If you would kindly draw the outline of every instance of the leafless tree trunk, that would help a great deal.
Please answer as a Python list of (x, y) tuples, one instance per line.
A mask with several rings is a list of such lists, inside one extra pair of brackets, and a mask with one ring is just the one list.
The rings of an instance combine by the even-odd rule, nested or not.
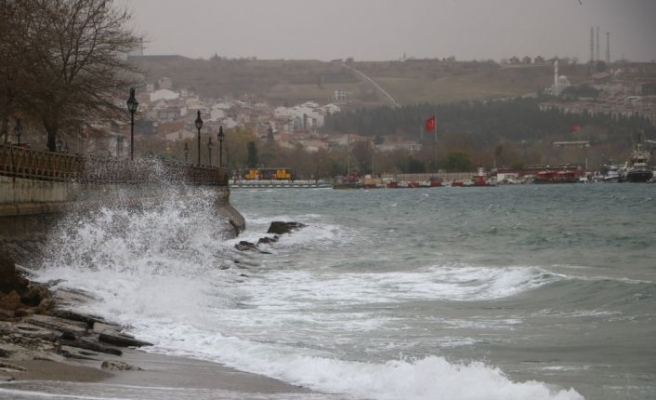
[[(34, 0), (28, 1), (0, 0), (0, 6), (8, 5), (12, 12), (2, 12), (0, 24), (4, 22), (2, 18), (9, 20), (9, 29), (15, 29), (14, 33), (7, 33), (7, 43), (0, 46), (0, 51), (5, 50), (16, 57), (7, 68), (17, 71), (18, 78), (12, 81), (6, 79), (0, 82), (0, 94), (6, 101), (11, 90), (20, 95), (14, 103), (19, 113), (40, 120), (47, 133), (48, 147), (52, 152), (56, 150), (57, 136), (60, 130), (73, 130), (79, 127), (80, 120), (88, 123), (99, 122), (118, 117), (124, 113), (123, 102), (116, 101), (135, 80), (136, 69), (127, 61), (127, 53), (141, 41), (124, 27), (131, 17), (127, 11), (114, 8), (109, 0)], [(0, 28), (4, 39), (6, 29)]]

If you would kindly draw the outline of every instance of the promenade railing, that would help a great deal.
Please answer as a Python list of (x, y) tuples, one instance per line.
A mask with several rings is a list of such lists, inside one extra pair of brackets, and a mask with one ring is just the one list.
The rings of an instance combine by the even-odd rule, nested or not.
[(8, 145), (0, 144), (0, 175), (17, 178), (61, 182), (76, 182), (88, 184), (141, 184), (164, 183), (181, 183), (193, 185), (212, 186), (228, 186), (228, 174), (225, 168), (192, 165), (154, 159), (128, 160), (112, 158), (101, 158), (86, 156), (34, 150), (14, 145)]

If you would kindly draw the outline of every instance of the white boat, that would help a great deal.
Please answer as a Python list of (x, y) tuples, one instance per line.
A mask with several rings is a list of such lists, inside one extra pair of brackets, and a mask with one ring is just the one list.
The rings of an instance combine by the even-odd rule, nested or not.
[(649, 165), (650, 157), (650, 152), (644, 149), (639, 141), (625, 165), (625, 170), (620, 176), (619, 181), (636, 182), (648, 182), (652, 180), (654, 175), (653, 171)]
[(609, 160), (609, 163), (604, 166), (601, 171), (601, 182), (618, 182), (620, 175), (620, 171), (618, 166), (613, 160)]

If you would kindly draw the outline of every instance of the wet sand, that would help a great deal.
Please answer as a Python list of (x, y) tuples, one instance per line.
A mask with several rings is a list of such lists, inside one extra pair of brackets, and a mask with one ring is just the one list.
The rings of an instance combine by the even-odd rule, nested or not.
[(291, 395), (284, 398), (299, 398), (314, 397), (311, 391), (273, 379), (232, 369), (215, 363), (172, 356), (152, 354), (138, 350), (126, 349), (122, 357), (116, 357), (103, 355), (103, 359), (122, 361), (142, 370), (110, 371), (101, 369), (102, 361), (92, 360), (82, 360), (59, 362), (42, 360), (12, 361), (12, 365), (23, 367), (28, 371), (4, 373), (0, 370), (0, 375), (10, 375), (16, 380), (9, 385), (14, 386), (26, 381), (84, 383), (100, 383), (112, 386), (133, 387), (143, 389), (202, 389), (236, 393), (236, 398), (256, 398), (248, 395)]
[(281, 381), (237, 370), (215, 363), (172, 356), (166, 356), (135, 351), (128, 351), (119, 359), (132, 365), (141, 367), (144, 371), (126, 371), (117, 373), (104, 381), (107, 383), (162, 387), (216, 389), (231, 391), (261, 393), (311, 393), (306, 389), (288, 384)]

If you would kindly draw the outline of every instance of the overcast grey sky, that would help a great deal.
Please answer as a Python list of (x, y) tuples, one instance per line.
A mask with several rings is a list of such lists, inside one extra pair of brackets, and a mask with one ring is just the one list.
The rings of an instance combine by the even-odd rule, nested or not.
[(650, 61), (656, 59), (656, 0), (117, 0), (132, 10), (135, 21), (135, 31), (147, 36), (145, 55), (176, 54), (194, 58), (208, 58), (215, 54), (232, 58), (253, 56), (259, 59), (310, 59), (327, 60), (352, 57), (358, 60), (395, 60), (404, 56), (419, 58), (440, 58), (454, 56), (459, 60), (501, 59), (513, 56), (576, 57), (582, 62), (589, 60), (590, 28), (600, 26), (600, 57), (605, 59), (606, 31), (610, 32), (611, 60), (625, 58), (637, 61)]

